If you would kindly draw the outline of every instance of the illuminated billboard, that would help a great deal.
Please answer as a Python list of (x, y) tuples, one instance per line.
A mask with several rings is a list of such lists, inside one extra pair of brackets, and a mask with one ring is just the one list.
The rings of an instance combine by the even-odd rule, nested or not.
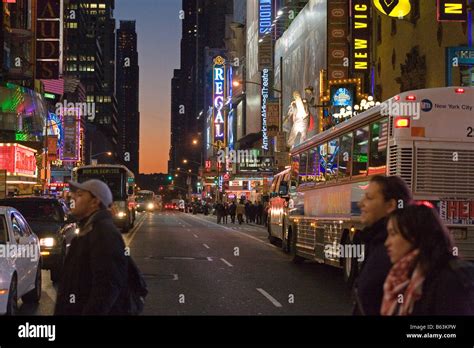
[(6, 170), (8, 176), (19, 176), (36, 177), (37, 164), (36, 159), (36, 150), (16, 143), (0, 143), (0, 169)]
[(214, 60), (213, 75), (213, 115), (214, 139), (214, 143), (218, 146), (225, 146), (225, 125), (225, 113), (224, 109), (226, 96), (226, 83), (225, 79), (226, 75), (225, 59), (221, 56), (217, 56)]

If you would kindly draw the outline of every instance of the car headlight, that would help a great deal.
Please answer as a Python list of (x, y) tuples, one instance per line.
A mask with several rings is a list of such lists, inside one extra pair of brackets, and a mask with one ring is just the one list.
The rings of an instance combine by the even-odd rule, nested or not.
[(122, 218), (126, 217), (126, 213), (124, 212), (118, 212), (117, 215), (117, 217), (122, 219)]
[(153, 203), (149, 203), (147, 207), (149, 209), (154, 209), (154, 204)]
[(139, 204), (137, 204), (138, 209), (141, 205)]
[(48, 238), (41, 238), (40, 241), (40, 246), (47, 247), (52, 247), (54, 246), (56, 241), (55, 240), (55, 239), (50, 237)]

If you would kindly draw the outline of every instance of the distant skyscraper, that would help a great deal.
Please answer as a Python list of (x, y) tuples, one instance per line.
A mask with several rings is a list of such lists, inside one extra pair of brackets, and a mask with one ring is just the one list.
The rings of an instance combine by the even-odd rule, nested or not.
[(135, 26), (135, 21), (120, 21), (120, 27), (117, 31), (117, 56), (116, 76), (117, 78), (116, 91), (119, 113), (119, 155), (125, 160), (125, 164), (136, 174), (139, 175), (139, 134), (140, 124), (139, 101), (139, 72), (137, 42), (137, 36)]

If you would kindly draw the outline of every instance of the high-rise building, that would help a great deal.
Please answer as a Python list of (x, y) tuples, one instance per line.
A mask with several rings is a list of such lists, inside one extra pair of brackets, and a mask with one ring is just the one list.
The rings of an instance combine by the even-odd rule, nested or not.
[[(206, 147), (206, 136), (204, 132), (206, 110), (204, 89), (206, 84), (205, 55), (206, 49), (225, 49), (225, 35), (226, 15), (231, 14), (233, 10), (233, 1), (225, 0), (183, 0), (183, 15), (181, 50), (181, 65), (178, 78), (175, 73), (173, 80), (173, 90), (180, 86), (179, 100), (172, 101), (181, 107), (172, 110), (172, 130), (179, 128), (173, 125), (180, 117), (176, 112), (184, 112), (183, 123), (179, 127), (181, 131), (172, 138), (169, 169), (172, 173), (182, 166), (182, 159), (188, 159), (187, 169), (192, 169), (196, 174), (202, 157), (202, 153)], [(193, 140), (200, 140), (199, 146), (193, 146)], [(183, 147), (182, 151), (174, 151), (178, 147)]]
[[(94, 115), (88, 115), (87, 133), (86, 131), (87, 159), (89, 160), (102, 153), (113, 152), (116, 157), (118, 150), (118, 110), (115, 95), (115, 20), (112, 15), (115, 5), (115, 0), (71, 0), (65, 7), (65, 27), (68, 33), (65, 56), (65, 73), (70, 76), (78, 76), (86, 87), (87, 103), (94, 104)], [(107, 161), (107, 156), (99, 157), (102, 161)]]
[(135, 27), (135, 21), (120, 21), (120, 27), (117, 31), (117, 50), (116, 93), (119, 109), (119, 154), (126, 164), (134, 173), (139, 174), (139, 134), (140, 124), (139, 101), (139, 72), (137, 42), (137, 35)]

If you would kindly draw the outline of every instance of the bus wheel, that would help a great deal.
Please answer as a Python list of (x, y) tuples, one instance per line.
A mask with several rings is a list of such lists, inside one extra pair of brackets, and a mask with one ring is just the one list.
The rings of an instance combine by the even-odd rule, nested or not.
[(304, 262), (305, 259), (297, 254), (296, 239), (296, 234), (294, 234), (291, 227), (289, 228), (288, 237), (290, 247), (290, 251), (292, 262), (296, 264), (300, 264)]
[(271, 225), (272, 224), (268, 223), (267, 232), (268, 230), (268, 237), (269, 241), (271, 244), (275, 244), (276, 243), (276, 239), (273, 235), (272, 237), (271, 229)]

